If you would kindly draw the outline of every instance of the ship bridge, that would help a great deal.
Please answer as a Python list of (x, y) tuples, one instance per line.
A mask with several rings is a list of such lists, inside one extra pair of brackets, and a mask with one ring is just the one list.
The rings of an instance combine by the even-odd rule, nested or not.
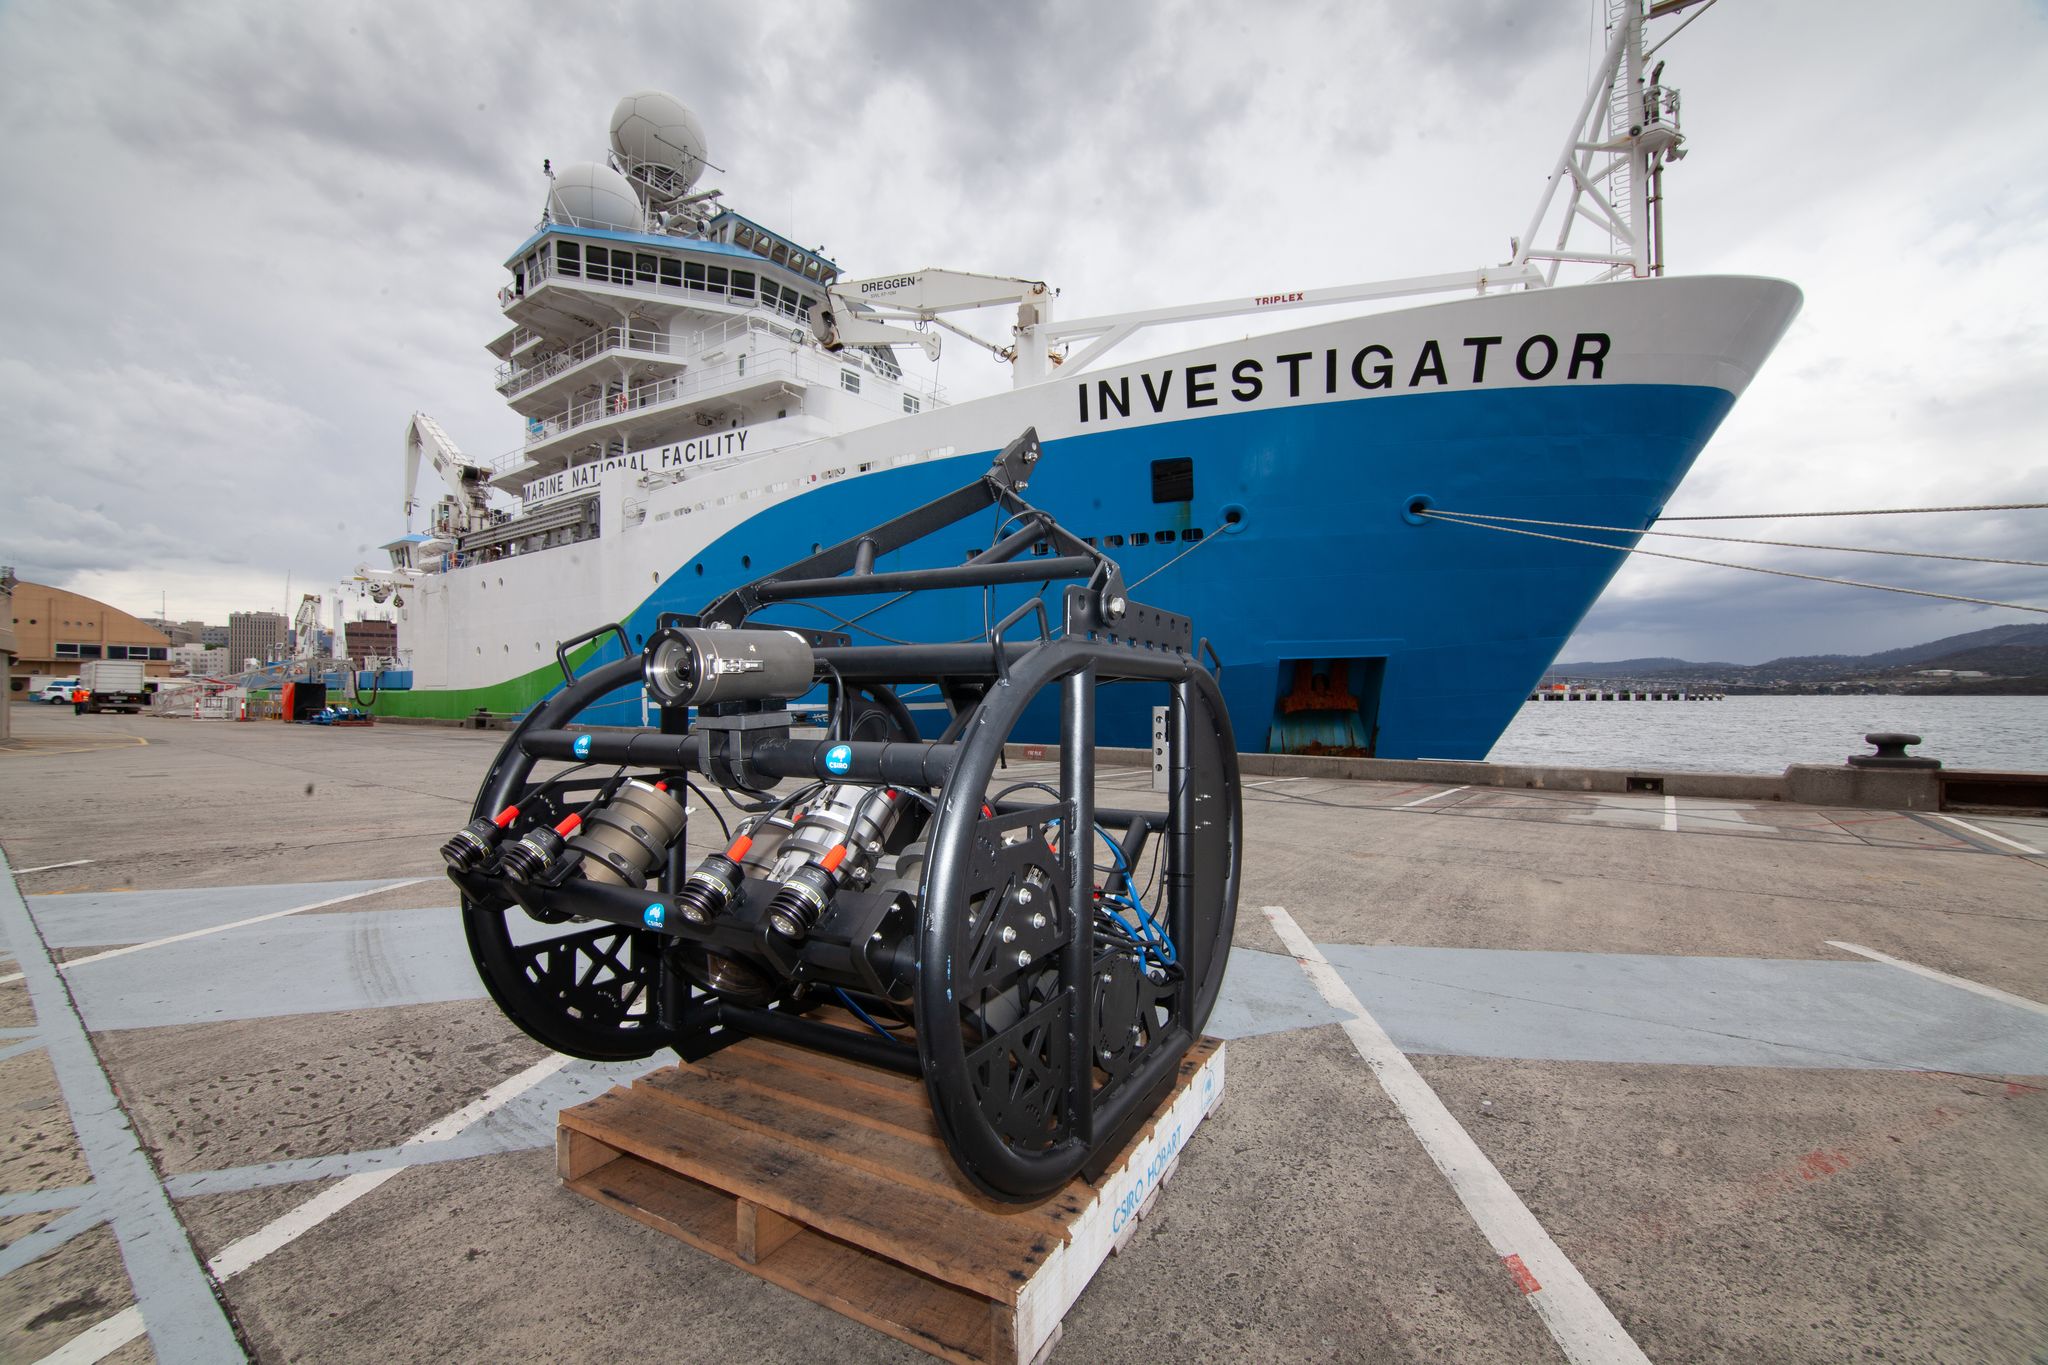
[(811, 336), (805, 318), (840, 272), (835, 264), (727, 211), (706, 225), (701, 236), (681, 237), (569, 222), (547, 222), (505, 263), (513, 278), (498, 295), (511, 327), (488, 346), (500, 359), (496, 387), (527, 425), (524, 444), (491, 466), (496, 486), (514, 492), (523, 481), (589, 460), (789, 415), (804, 409), (808, 391), (822, 387), (856, 402), (842, 418), (851, 426), (916, 412), (939, 401), (935, 387), (907, 382), (886, 346), (825, 353)]

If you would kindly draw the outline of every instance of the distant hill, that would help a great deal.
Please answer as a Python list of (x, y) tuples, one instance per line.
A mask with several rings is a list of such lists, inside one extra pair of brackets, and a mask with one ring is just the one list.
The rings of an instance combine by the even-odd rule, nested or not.
[[(2007, 680), (2024, 680), (2018, 690), (2048, 692), (2048, 625), (2006, 625), (1864, 655), (1787, 656), (1752, 665), (1658, 657), (1613, 661), (1562, 662), (1548, 672), (1553, 677), (1598, 681), (1619, 680), (1667, 683), (1716, 684), (1740, 690), (1796, 690), (1804, 686), (1860, 681), (1918, 687), (1928, 683), (1916, 678), (1918, 670), (1934, 668), (1979, 671)], [(2015, 691), (2009, 684), (1993, 690)]]

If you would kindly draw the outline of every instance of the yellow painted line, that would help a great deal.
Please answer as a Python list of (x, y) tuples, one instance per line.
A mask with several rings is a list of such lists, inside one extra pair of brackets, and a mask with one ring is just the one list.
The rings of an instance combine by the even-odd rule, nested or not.
[(0, 748), (0, 755), (62, 755), (102, 751), (126, 747), (145, 747), (149, 744), (145, 738), (137, 736), (126, 736), (72, 748), (45, 748), (36, 746), (31, 742), (24, 742), (28, 747), (14, 747)]

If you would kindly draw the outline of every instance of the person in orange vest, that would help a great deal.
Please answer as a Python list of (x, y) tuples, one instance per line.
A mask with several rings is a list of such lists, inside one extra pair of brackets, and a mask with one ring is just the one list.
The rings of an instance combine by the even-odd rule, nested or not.
[(86, 710), (86, 704), (90, 695), (89, 690), (84, 688), (75, 688), (70, 696), (74, 706), (74, 714), (84, 714)]

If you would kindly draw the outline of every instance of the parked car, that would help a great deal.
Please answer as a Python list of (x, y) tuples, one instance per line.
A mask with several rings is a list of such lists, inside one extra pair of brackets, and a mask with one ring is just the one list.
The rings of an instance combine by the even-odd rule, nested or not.
[(70, 704), (72, 700), (72, 691), (79, 686), (79, 678), (73, 677), (50, 680), (36, 696), (35, 700), (50, 704)]

